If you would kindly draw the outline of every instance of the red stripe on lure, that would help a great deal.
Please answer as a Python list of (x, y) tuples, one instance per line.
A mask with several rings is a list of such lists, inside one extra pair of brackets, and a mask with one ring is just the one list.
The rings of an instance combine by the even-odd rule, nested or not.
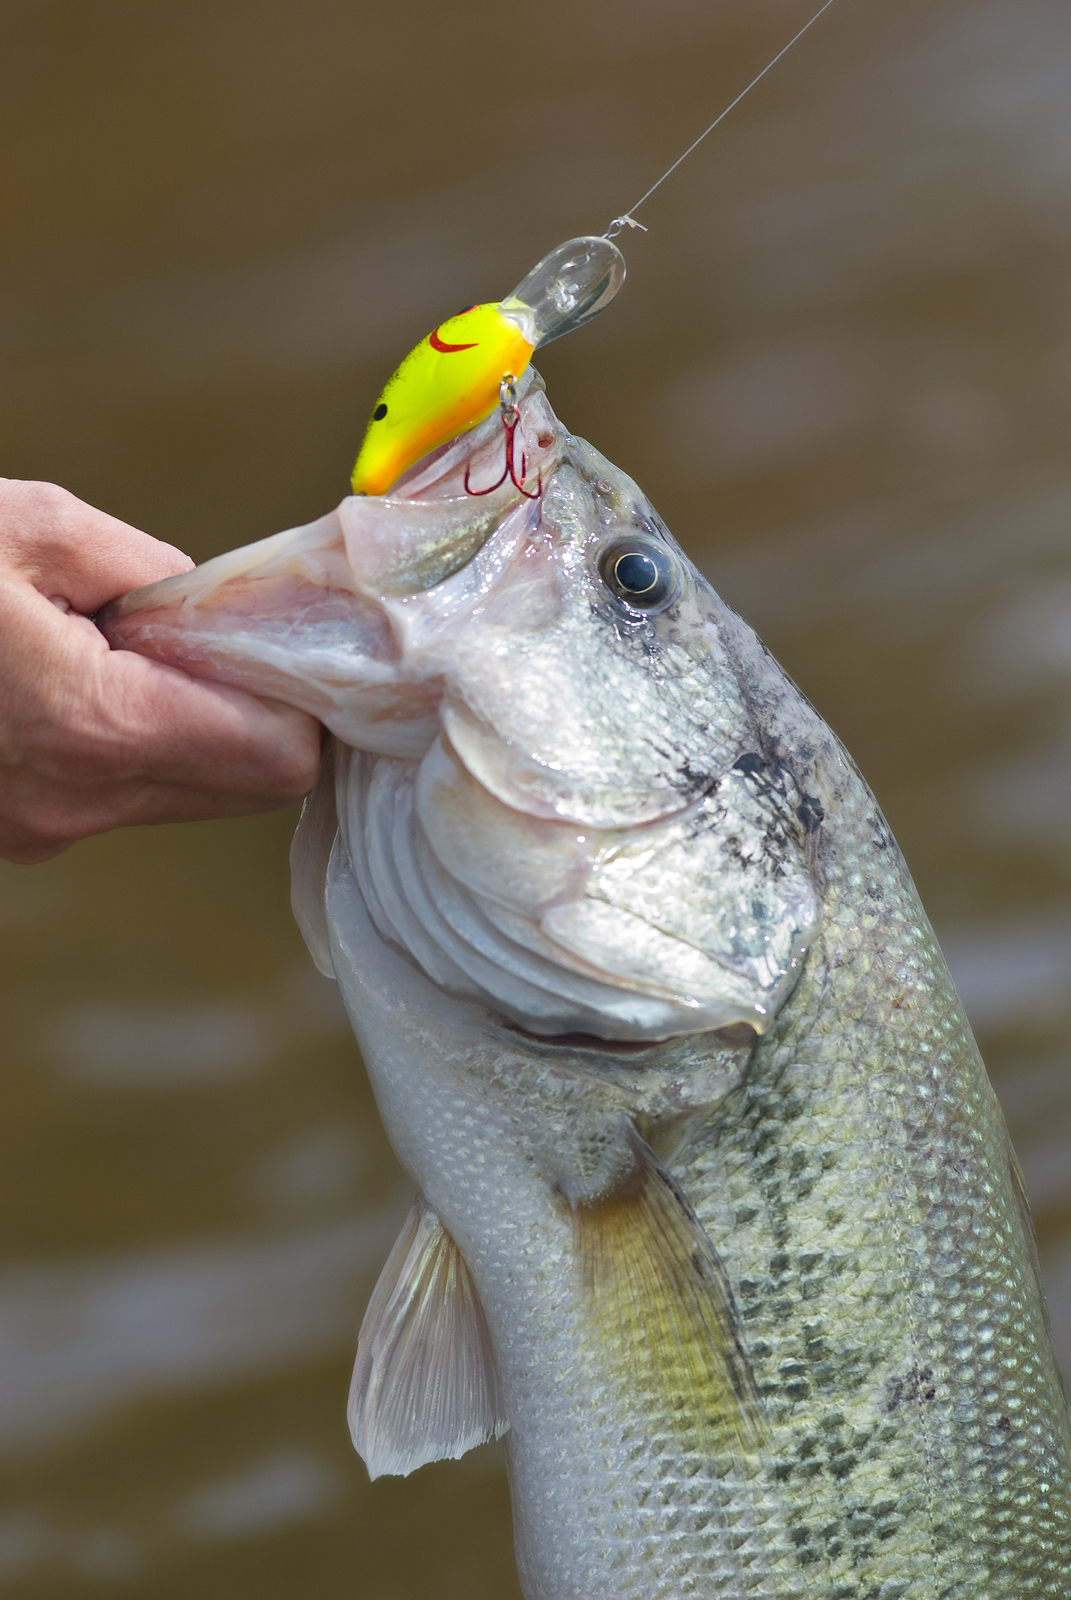
[[(476, 348), (476, 343), (449, 344), (441, 340), (438, 328), (427, 337), (432, 348), (441, 353), (451, 353)], [(472, 310), (477, 308), (468, 308)]]

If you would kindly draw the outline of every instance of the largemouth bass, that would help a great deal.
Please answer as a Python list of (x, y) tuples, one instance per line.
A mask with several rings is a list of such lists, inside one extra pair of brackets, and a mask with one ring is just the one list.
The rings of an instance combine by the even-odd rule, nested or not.
[(531, 368), (517, 391), (531, 499), (509, 478), (483, 499), (463, 488), (496, 480), (503, 447), (497, 415), (415, 465), (383, 496), (351, 497), (327, 517), (126, 597), (100, 619), (112, 642), (315, 712), (334, 737), (293, 846), (294, 907), (317, 964), (338, 978), (392, 1143), (419, 1193), (362, 1326), (349, 1410), (354, 1436), (372, 1474), (405, 1472), (506, 1431), (521, 1583), (528, 1600), (710, 1596), (806, 1600), (1028, 1600), (1071, 1595), (1071, 1436), (1048, 1331), (1022, 1177), (965, 1016), (900, 854), (874, 799), (837, 740), (755, 637), (690, 564), (635, 484), (557, 421)]

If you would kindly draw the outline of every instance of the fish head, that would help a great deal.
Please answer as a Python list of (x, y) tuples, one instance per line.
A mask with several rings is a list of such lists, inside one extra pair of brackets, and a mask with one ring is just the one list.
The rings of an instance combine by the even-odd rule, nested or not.
[[(352, 496), (321, 521), (220, 558), (113, 603), (100, 622), (112, 643), (313, 711), (339, 738), (337, 805), (347, 851), (382, 937), (405, 950), (443, 988), (479, 1001), (537, 1034), (584, 1033), (610, 1039), (655, 1039), (744, 1023), (763, 1032), (791, 989), (820, 919), (800, 777), (762, 743), (725, 630), (726, 611), (633, 482), (556, 420), (532, 368), (519, 386), (514, 478), (501, 475), (504, 431), (496, 414), (410, 468), (385, 496)], [(391, 856), (399, 894), (377, 892), (374, 864)]]

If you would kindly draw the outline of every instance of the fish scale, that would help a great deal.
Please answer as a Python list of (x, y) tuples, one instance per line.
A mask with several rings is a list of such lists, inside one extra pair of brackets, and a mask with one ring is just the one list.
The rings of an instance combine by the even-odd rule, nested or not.
[[(634, 483), (555, 421), (531, 367), (517, 386), (516, 432), (543, 499), (504, 488), (495, 518), (462, 498), (473, 460), (485, 470), (501, 425), (492, 415), (380, 500), (366, 495), (316, 523), (126, 598), (101, 620), (114, 642), (317, 711), (336, 736), (293, 847), (295, 909), (316, 960), (337, 976), (391, 1141), (419, 1194), (405, 1239), (424, 1243), (391, 1256), (361, 1332), (349, 1422), (373, 1476), (453, 1455), (506, 1428), (520, 1577), (529, 1600), (1064, 1600), (1071, 1591), (1071, 1435), (1049, 1337), (1028, 1211), (1004, 1124), (943, 960), (899, 852), (869, 790), (829, 730), (752, 633), (685, 560)], [(654, 592), (619, 593), (625, 554)]]
[[(1064, 1594), (1071, 1569), (1066, 1418), (1024, 1219), (1006, 1179), (1011, 1152), (1000, 1113), (940, 954), (901, 860), (864, 785), (850, 773), (837, 809), (837, 853), (826, 864), (826, 922), (784, 1023), (757, 1046), (746, 1087), (714, 1118), (681, 1170), (682, 1182), (731, 1274), (738, 1263), (741, 1308), (760, 1389), (777, 1415), (770, 1444), (772, 1482), (802, 1484), (780, 1564), (788, 1584), (758, 1593), (822, 1595), (844, 1574), (846, 1596), (893, 1593), (922, 1521), (932, 1569), (906, 1579), (911, 1596)], [(1021, 1481), (1001, 1480), (1009, 1457)], [(736, 1209), (726, 1227), (724, 1195)], [(791, 1588), (793, 1565), (807, 1576)]]

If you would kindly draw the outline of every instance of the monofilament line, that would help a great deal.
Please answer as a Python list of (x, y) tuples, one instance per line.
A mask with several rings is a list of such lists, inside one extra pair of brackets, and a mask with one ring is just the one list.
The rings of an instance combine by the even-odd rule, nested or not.
[(705, 139), (780, 60), (789, 52), (798, 41), (819, 19), (824, 12), (833, 4), (835, 0), (826, 1), (804, 26), (720, 114), (709, 126), (674, 162), (630, 209), (613, 220), (603, 237), (612, 238), (626, 225), (646, 231), (641, 225), (633, 220), (633, 215), (676, 169)]

